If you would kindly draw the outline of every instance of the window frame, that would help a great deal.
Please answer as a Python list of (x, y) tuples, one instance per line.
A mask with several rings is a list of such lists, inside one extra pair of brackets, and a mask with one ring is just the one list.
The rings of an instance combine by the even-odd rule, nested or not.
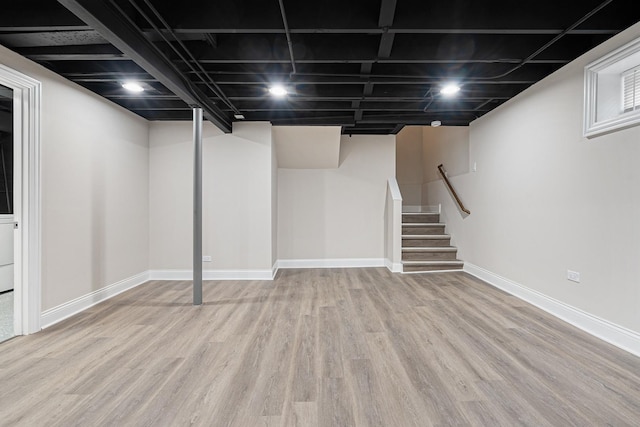
[[(624, 72), (640, 66), (640, 38), (632, 41), (587, 65), (584, 72), (584, 117), (583, 136), (589, 138), (640, 124), (640, 108), (625, 113), (622, 108), (623, 102), (622, 91), (604, 90), (598, 90), (598, 77), (613, 73), (619, 74), (621, 85)], [(600, 100), (606, 97), (614, 97), (620, 106), (620, 111), (612, 117), (598, 120), (597, 115), (597, 107)]]

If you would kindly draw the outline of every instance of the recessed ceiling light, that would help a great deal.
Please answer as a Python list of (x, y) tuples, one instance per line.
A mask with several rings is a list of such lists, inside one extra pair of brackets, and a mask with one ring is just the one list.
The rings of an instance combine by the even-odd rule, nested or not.
[(433, 127), (437, 127), (441, 125), (441, 121), (437, 120), (435, 120), (431, 122), (431, 126)]
[(136, 82), (129, 81), (122, 84), (122, 87), (129, 91), (138, 93), (144, 91), (144, 89), (140, 84)]
[(440, 93), (444, 95), (452, 95), (460, 91), (460, 86), (459, 86), (455, 84), (448, 84), (441, 88)]
[(274, 85), (269, 88), (269, 93), (276, 97), (283, 97), (287, 94), (287, 90), (281, 85)]

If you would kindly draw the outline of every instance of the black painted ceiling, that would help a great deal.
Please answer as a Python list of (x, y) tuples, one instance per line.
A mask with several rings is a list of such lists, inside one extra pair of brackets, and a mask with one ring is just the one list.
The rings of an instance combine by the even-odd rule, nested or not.
[[(449, 126), (466, 125), (595, 46), (640, 20), (639, 0), (505, 1), (451, 0), (443, 3), (421, 0), (185, 0), (22, 0), (3, 3), (0, 18), (0, 43), (149, 120), (190, 120), (192, 105), (202, 105), (207, 118), (227, 131), (238, 113), (248, 120), (267, 120), (275, 124), (300, 125), (341, 125), (346, 134), (385, 134), (398, 132), (404, 125), (425, 125), (436, 119)], [(463, 87), (457, 97), (444, 98), (439, 92), (442, 83), (455, 80)], [(266, 91), (273, 82), (283, 83), (291, 91), (285, 99), (275, 100)], [(147, 90), (138, 96), (121, 89), (121, 82), (131, 79), (141, 81)]]

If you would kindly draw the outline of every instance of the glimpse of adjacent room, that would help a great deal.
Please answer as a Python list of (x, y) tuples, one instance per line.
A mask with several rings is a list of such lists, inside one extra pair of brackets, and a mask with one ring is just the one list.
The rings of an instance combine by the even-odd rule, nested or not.
[(13, 124), (12, 116), (13, 102), (12, 90), (0, 85), (0, 343), (14, 336), (14, 293), (13, 270), (14, 247), (13, 240), (14, 227), (13, 210)]

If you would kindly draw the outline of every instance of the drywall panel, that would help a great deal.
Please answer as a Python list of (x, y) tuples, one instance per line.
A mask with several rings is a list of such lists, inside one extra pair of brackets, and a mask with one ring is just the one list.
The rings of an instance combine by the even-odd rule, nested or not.
[[(453, 205), (450, 197), (439, 180), (431, 181), (428, 186), (429, 203), (442, 203), (448, 228), (460, 250), (458, 255), (466, 261), (553, 299), (634, 331), (640, 332), (640, 290), (638, 286), (640, 250), (640, 169), (637, 164), (640, 157), (640, 126), (588, 139), (582, 137), (584, 65), (640, 36), (640, 24), (636, 24), (471, 124), (469, 162), (477, 165), (477, 171), (453, 177), (452, 181), (472, 213), (464, 220)], [(567, 280), (567, 270), (580, 272), (580, 284)], [(464, 163), (466, 156), (461, 154), (459, 162)]]
[[(272, 169), (274, 162), (271, 140), (271, 126), (268, 122), (256, 123), (248, 122), (234, 123), (233, 134), (224, 134), (206, 121), (203, 130), (203, 255), (210, 255), (213, 261), (203, 263), (204, 270), (269, 270), (273, 267), (272, 244)], [(152, 270), (177, 270), (192, 269), (192, 211), (193, 149), (192, 124), (188, 122), (158, 122), (151, 124), (150, 137), (150, 197), (151, 213), (150, 218), (151, 236), (150, 253)]]
[(335, 168), (339, 167), (340, 154), (341, 126), (273, 126), (273, 137), (277, 153), (279, 168), (308, 169), (316, 169)]
[(341, 142), (341, 156), (340, 167), (336, 169), (279, 169), (278, 180), (278, 256), (279, 260), (298, 259), (384, 258), (384, 215), (387, 180), (395, 175), (395, 136), (386, 136), (343, 136)]
[(423, 128), (419, 126), (406, 126), (397, 134), (396, 141), (396, 177), (403, 199), (403, 205), (420, 206), (422, 202), (423, 166)]
[(42, 244), (42, 311), (47, 310), (148, 270), (148, 123), (143, 119), (30, 61), (0, 46), (0, 63), (42, 82), (41, 141)]
[(423, 170), (422, 182), (430, 182), (439, 178), (437, 167), (442, 163), (449, 177), (463, 174), (469, 172), (469, 161), (468, 157), (469, 149), (469, 127), (465, 126), (445, 126), (433, 127), (427, 126), (423, 128), (423, 163), (422, 172)]

